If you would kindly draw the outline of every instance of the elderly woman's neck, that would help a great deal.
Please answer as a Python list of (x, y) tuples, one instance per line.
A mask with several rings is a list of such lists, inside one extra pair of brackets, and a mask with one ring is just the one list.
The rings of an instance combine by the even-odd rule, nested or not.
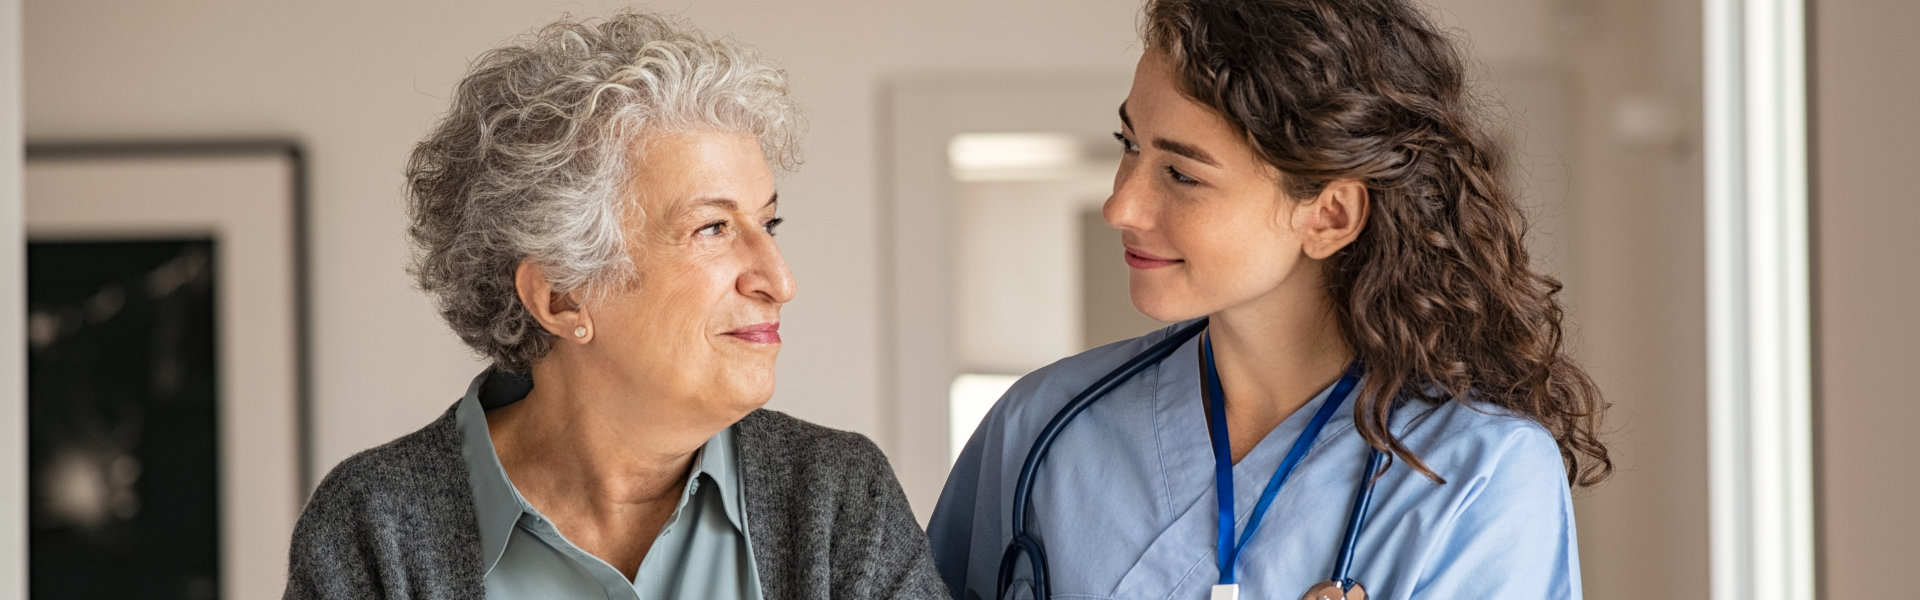
[[(698, 449), (729, 423), (708, 421), (672, 409), (687, 403), (614, 389), (610, 384), (534, 366), (535, 388), (523, 401), (487, 412), (490, 436), (504, 468), (518, 491), (543, 512), (554, 510), (626, 511), (637, 505), (675, 505)], [(590, 506), (561, 507), (564, 503)]]

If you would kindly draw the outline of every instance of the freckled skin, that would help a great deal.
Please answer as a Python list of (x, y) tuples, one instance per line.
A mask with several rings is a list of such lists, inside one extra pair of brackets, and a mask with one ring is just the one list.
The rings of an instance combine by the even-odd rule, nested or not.
[[(1130, 296), (1138, 311), (1164, 323), (1194, 318), (1276, 296), (1318, 297), (1323, 284), (1320, 270), (1299, 268), (1307, 260), (1295, 220), (1306, 216), (1303, 205), (1281, 193), (1278, 170), (1260, 160), (1240, 134), (1220, 115), (1176, 91), (1172, 66), (1159, 52), (1148, 52), (1140, 60), (1124, 107), (1129, 123), (1122, 131), (1128, 146), (1103, 213), (1107, 221), (1122, 232), (1122, 243), (1136, 250), (1185, 262), (1166, 268), (1130, 271)], [(1203, 151), (1218, 164), (1212, 165), (1157, 147), (1156, 140), (1171, 140)], [(1176, 179), (1169, 167), (1188, 179)]]

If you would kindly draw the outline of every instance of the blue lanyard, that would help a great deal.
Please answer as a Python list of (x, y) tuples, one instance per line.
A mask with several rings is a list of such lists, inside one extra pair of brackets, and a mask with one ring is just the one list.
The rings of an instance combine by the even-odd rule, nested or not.
[(1358, 360), (1351, 364), (1325, 401), (1296, 440), (1260, 496), (1248, 523), (1237, 544), (1232, 540), (1235, 525), (1234, 494), (1231, 449), (1224, 408), (1225, 396), (1216, 367), (1210, 335), (1203, 337), (1204, 382), (1210, 418), (1210, 435), (1216, 470), (1216, 491), (1219, 513), (1217, 560), (1221, 586), (1237, 584), (1237, 557), (1254, 535), (1272, 503), (1298, 463), (1306, 456), (1333, 413), (1357, 383), (1363, 370)]

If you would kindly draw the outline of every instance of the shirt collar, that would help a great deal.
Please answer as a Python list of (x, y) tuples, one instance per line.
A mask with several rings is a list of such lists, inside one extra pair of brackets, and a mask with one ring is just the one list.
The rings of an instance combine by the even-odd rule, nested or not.
[[(503, 553), (517, 520), (530, 507), (512, 486), (502, 467), (490, 438), (482, 402), (483, 390), (492, 391), (498, 386), (487, 386), (489, 378), (499, 373), (490, 369), (473, 378), (466, 395), (460, 400), (455, 412), (456, 423), (462, 435), (462, 451), (468, 471), (480, 539), (483, 575), (491, 571)], [(488, 397), (489, 404), (493, 404), (494, 398)]]
[[(736, 529), (744, 535), (748, 531), (744, 514), (745, 503), (742, 480), (738, 464), (734, 427), (730, 427), (717, 433), (703, 446), (694, 466), (693, 475), (696, 479), (704, 474), (720, 492), (727, 517)], [(682, 507), (688, 500), (683, 497)]]
[[(492, 570), (504, 552), (513, 530), (521, 516), (540, 514), (515, 489), (500, 462), (490, 437), (485, 410), (513, 404), (532, 390), (532, 382), (524, 376), (489, 369), (476, 376), (455, 410), (456, 425), (462, 436), (462, 451), (468, 471), (480, 539), (483, 576)], [(684, 508), (694, 494), (708, 485), (718, 489), (728, 520), (742, 535), (746, 534), (745, 501), (738, 463), (734, 429), (730, 427), (711, 437), (698, 451), (686, 485), (675, 512)]]

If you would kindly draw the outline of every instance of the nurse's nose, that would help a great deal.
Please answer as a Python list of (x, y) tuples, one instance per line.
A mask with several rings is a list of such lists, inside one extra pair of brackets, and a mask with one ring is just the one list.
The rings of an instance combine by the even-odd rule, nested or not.
[(1150, 229), (1151, 225), (1147, 208), (1151, 201), (1151, 192), (1146, 184), (1148, 178), (1132, 172), (1137, 168), (1138, 160), (1123, 160), (1116, 174), (1113, 191), (1104, 204), (1102, 214), (1106, 222), (1112, 227), (1125, 231), (1141, 231)]

